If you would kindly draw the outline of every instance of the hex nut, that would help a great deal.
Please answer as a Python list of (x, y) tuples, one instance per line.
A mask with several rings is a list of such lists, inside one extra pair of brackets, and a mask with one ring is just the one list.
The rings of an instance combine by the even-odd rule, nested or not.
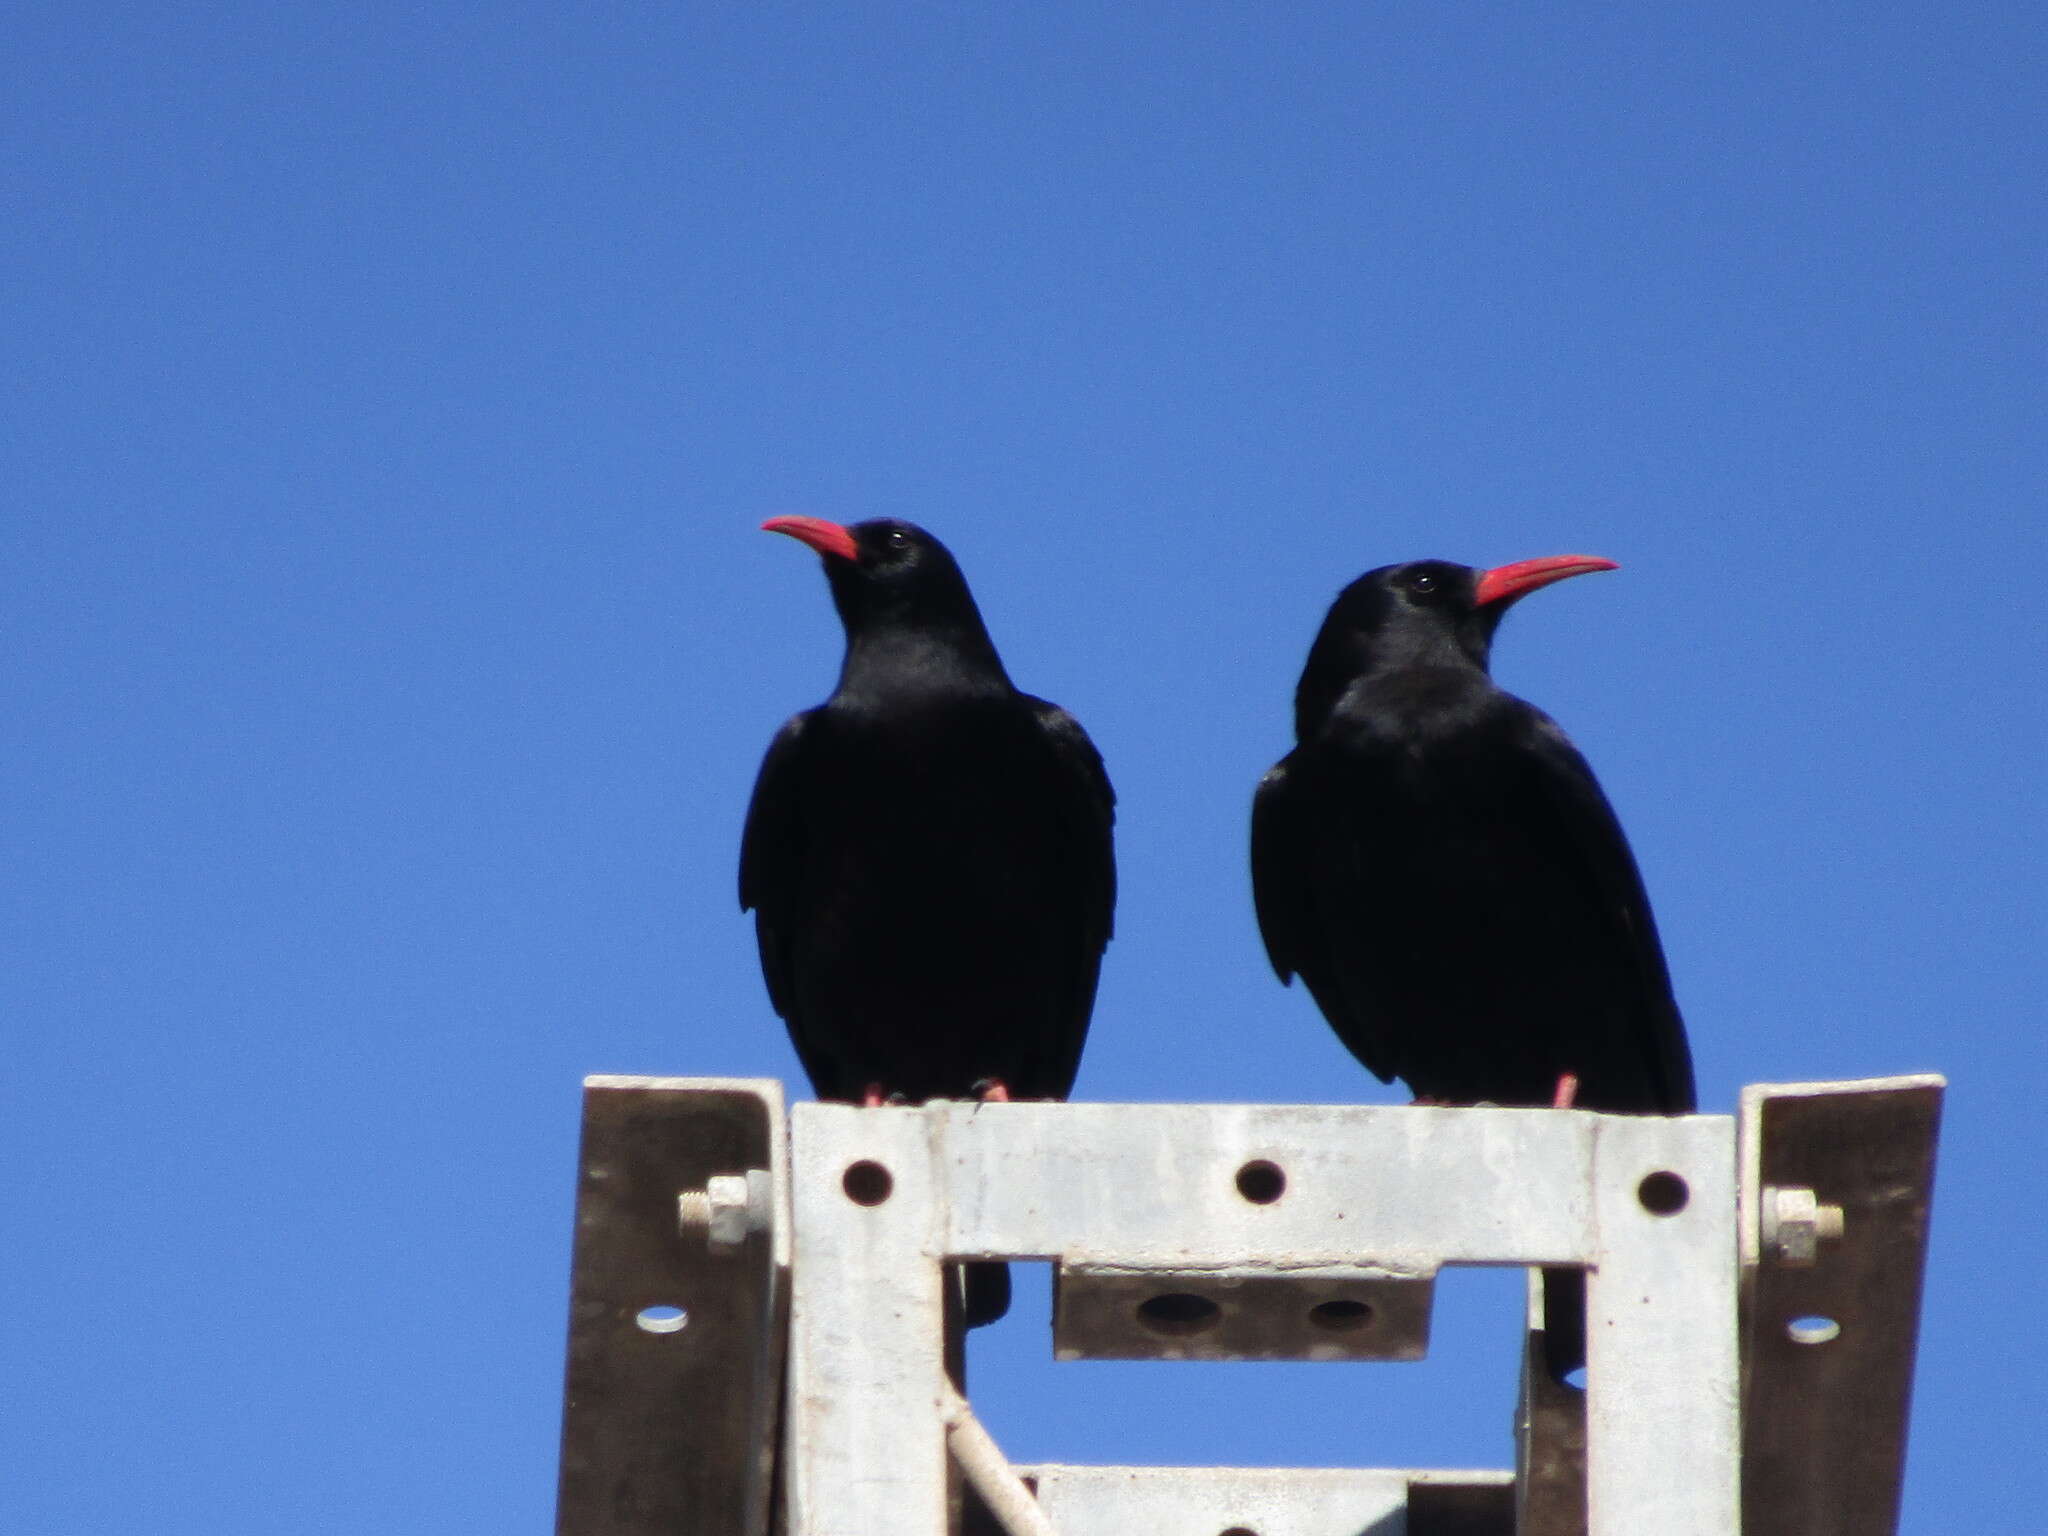
[(1788, 1267), (1811, 1267), (1817, 1262), (1820, 1242), (1839, 1239), (1844, 1229), (1844, 1215), (1840, 1205), (1821, 1204), (1811, 1188), (1768, 1186), (1762, 1191), (1760, 1243), (1766, 1260)]
[(745, 1173), (709, 1176), (703, 1189), (681, 1191), (677, 1197), (678, 1224), (685, 1231), (705, 1230), (708, 1246), (716, 1252), (742, 1247), (749, 1232), (767, 1228), (773, 1189), (766, 1170), (755, 1170)]
[(707, 1180), (710, 1214), (708, 1224), (708, 1240), (713, 1250), (737, 1247), (744, 1243), (750, 1224), (750, 1202), (749, 1181), (745, 1174), (713, 1176)]

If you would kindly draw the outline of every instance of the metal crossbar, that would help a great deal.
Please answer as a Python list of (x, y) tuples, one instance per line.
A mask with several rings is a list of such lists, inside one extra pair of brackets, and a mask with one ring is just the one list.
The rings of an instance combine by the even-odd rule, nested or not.
[[(1608, 1536), (1654, 1530), (1661, 1536), (1868, 1536), (1894, 1526), (1941, 1079), (1925, 1077), (1750, 1089), (1741, 1128), (1732, 1116), (1626, 1117), (1578, 1111), (1345, 1106), (1008, 1104), (865, 1108), (801, 1103), (784, 1115), (776, 1083), (599, 1078), (587, 1085), (559, 1536), (766, 1536), (773, 1487), (779, 1536), (937, 1536), (1001, 1528), (1018, 1536), (1245, 1531), (1261, 1536)], [(1582, 1393), (1525, 1364), (1515, 1472), (1009, 1466), (948, 1373), (948, 1267), (976, 1259), (1043, 1260), (1058, 1266), (1055, 1348), (1061, 1358), (1420, 1359), (1436, 1272), (1449, 1263), (1584, 1269), (1588, 1374)], [(1532, 1305), (1529, 1361), (1541, 1361), (1540, 1308)]]
[[(947, 1261), (1003, 1257), (1153, 1267), (1164, 1276), (1208, 1269), (1362, 1264), (1426, 1274), (1447, 1263), (1588, 1267), (1588, 1530), (1596, 1536), (1655, 1529), (1667, 1536), (1723, 1536), (1735, 1528), (1738, 1492), (1734, 1126), (1726, 1117), (1640, 1118), (1546, 1111), (1325, 1107), (944, 1104), (896, 1111), (799, 1104), (792, 1113), (794, 1252), (788, 1473), (792, 1536), (868, 1536), (947, 1529), (946, 1450), (936, 1403), (943, 1397), (942, 1276)], [(1238, 1174), (1254, 1161), (1280, 1168), (1286, 1192), (1262, 1205), (1239, 1192)]]

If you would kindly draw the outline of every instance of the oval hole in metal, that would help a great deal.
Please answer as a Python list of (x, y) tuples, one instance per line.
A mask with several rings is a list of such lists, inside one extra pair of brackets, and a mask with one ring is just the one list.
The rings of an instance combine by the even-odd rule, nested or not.
[(1645, 1175), (1638, 1187), (1638, 1198), (1644, 1209), (1656, 1216), (1675, 1215), (1686, 1207), (1690, 1197), (1689, 1187), (1684, 1179), (1675, 1172), (1661, 1170)]
[(1337, 1299), (1323, 1302), (1310, 1309), (1309, 1322), (1322, 1331), (1337, 1333), (1361, 1331), (1370, 1326), (1374, 1319), (1374, 1310), (1369, 1303), (1353, 1299)]
[(1140, 1323), (1151, 1332), (1168, 1337), (1188, 1337), (1208, 1331), (1219, 1323), (1222, 1311), (1216, 1303), (1203, 1296), (1190, 1293), (1166, 1293), (1154, 1296), (1139, 1304), (1136, 1310)]
[(1802, 1345), (1817, 1345), (1831, 1342), (1841, 1335), (1841, 1326), (1835, 1319), (1817, 1315), (1806, 1315), (1791, 1319), (1785, 1327), (1789, 1340)]

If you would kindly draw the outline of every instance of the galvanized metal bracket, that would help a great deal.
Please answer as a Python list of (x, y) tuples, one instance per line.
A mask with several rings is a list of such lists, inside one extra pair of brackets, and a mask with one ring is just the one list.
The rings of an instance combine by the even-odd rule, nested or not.
[(1753, 1085), (1742, 1094), (1744, 1302), (1744, 1530), (1747, 1536), (1856, 1536), (1893, 1531), (1897, 1524), (1939, 1121), (1946, 1080), (1932, 1074), (1848, 1082)]
[(1291, 1266), (1284, 1263), (1191, 1270), (1060, 1262), (1055, 1272), (1054, 1355), (1059, 1360), (1312, 1360), (1419, 1361), (1427, 1356), (1435, 1274), (1407, 1274), (1366, 1266)]
[[(1734, 1124), (1726, 1117), (1636, 1118), (1574, 1112), (1329, 1106), (959, 1105), (870, 1109), (804, 1104), (792, 1111), (794, 1251), (787, 1478), (792, 1536), (882, 1536), (947, 1530), (941, 1305), (945, 1264), (976, 1258), (1057, 1260), (1068, 1274), (1134, 1271), (1191, 1298), (1220, 1274), (1262, 1272), (1279, 1285), (1293, 1269), (1308, 1287), (1327, 1285), (1332, 1270), (1426, 1277), (1446, 1263), (1582, 1266), (1588, 1271), (1588, 1529), (1598, 1536), (1654, 1529), (1667, 1536), (1724, 1536), (1736, 1526), (1738, 1480)], [(1042, 1467), (1040, 1499), (1055, 1482), (1069, 1508), (1114, 1485), (1117, 1500), (1158, 1496), (1156, 1479), (1114, 1482)], [(1276, 1168), (1284, 1187), (1272, 1199), (1244, 1175), (1254, 1163)]]
[[(1145, 1531), (1255, 1531), (1260, 1536), (1605, 1536), (1653, 1529), (1661, 1536), (1861, 1536), (1894, 1528), (1941, 1078), (1758, 1087), (1745, 1092), (1739, 1149), (1731, 1117), (1628, 1118), (1576, 1111), (1333, 1106), (956, 1104), (877, 1108), (799, 1104), (785, 1121), (779, 1084), (753, 1080), (592, 1078), (586, 1086), (558, 1536), (764, 1536), (779, 1475), (784, 1536), (942, 1536), (959, 1517), (957, 1465), (1005, 1530), (1078, 1536)], [(1533, 1287), (1515, 1472), (1008, 1466), (948, 1378), (944, 1324), (947, 1266), (984, 1257), (1056, 1264), (1055, 1347), (1060, 1358), (1415, 1359), (1427, 1350), (1432, 1281), (1443, 1264), (1529, 1265)], [(1583, 1392), (1547, 1376), (1534, 1268), (1586, 1271), (1589, 1371)]]
[(787, 1143), (781, 1085), (773, 1080), (593, 1076), (585, 1081), (557, 1519), (558, 1536), (765, 1536), (770, 1506), (787, 1327), (788, 1205)]

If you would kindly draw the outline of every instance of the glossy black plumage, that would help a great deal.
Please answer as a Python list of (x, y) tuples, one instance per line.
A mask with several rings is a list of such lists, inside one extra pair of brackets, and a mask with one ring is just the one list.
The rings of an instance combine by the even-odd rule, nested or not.
[[(1546, 714), (1495, 686), (1487, 671), (1492, 634), (1506, 606), (1529, 589), (1609, 563), (1569, 557), (1483, 571), (1435, 560), (1383, 568), (1364, 575), (1337, 597), (1313, 646), (1296, 694), (1296, 747), (1263, 779), (1253, 806), (1252, 860), (1255, 902), (1269, 958), (1284, 982), (1299, 974), (1339, 1038), (1382, 1081), (1400, 1077), (1418, 1097), (1449, 1104), (1552, 1105), (1565, 1076), (1576, 1077), (1576, 1106), (1615, 1112), (1682, 1113), (1695, 1107), (1691, 1059), (1647, 897), (1623, 832), (1586, 761)], [(1550, 1307), (1553, 1365), (1563, 1374), (1581, 1353), (1574, 1308)], [(1552, 1287), (1556, 1303), (1576, 1292), (1576, 1276)]]
[[(958, 566), (937, 539), (906, 523), (876, 520), (846, 529), (804, 518), (770, 522), (819, 549), (847, 638), (844, 666), (831, 698), (787, 722), (768, 748), (743, 833), (740, 904), (754, 913), (767, 991), (820, 1098), (860, 1103), (868, 1095), (973, 1098), (998, 1081), (1012, 1098), (1063, 1099), (1075, 1079), (1114, 911), (1113, 794), (1095, 747), (1068, 713), (1011, 685)], [(970, 1276), (969, 1321), (1000, 1315), (997, 1265)]]
[(1443, 562), (1422, 562), (1368, 572), (1337, 598), (1312, 650), (1295, 698), (1297, 746), (1265, 777), (1255, 798), (1252, 859), (1258, 918), (1271, 961), (1284, 981), (1299, 973), (1342, 1041), (1383, 1080), (1401, 1077), (1417, 1095), (1449, 1103), (1550, 1104), (1561, 1074), (1578, 1075), (1577, 1105), (1612, 1111), (1683, 1112), (1694, 1106), (1690, 1058), (1647, 898), (1626, 840), (1588, 764), (1546, 714), (1492, 684), (1486, 660), (1504, 602), (1475, 603), (1481, 572)]

